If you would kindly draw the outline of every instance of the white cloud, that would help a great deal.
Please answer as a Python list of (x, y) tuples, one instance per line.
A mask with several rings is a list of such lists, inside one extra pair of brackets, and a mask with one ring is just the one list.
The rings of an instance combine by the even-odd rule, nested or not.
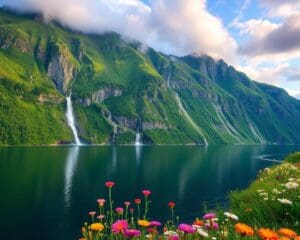
[(300, 12), (300, 2), (296, 0), (260, 0), (260, 3), (262, 7), (266, 8), (270, 17), (287, 17), (291, 15), (296, 14)]
[(192, 52), (206, 53), (216, 58), (223, 58), (231, 63), (234, 59), (237, 46), (235, 40), (232, 38), (223, 25), (221, 20), (209, 13), (206, 6), (206, 0), (151, 0), (148, 6), (140, 0), (42, 0), (4, 0), (4, 4), (16, 7), (21, 10), (30, 10), (41, 11), (49, 19), (55, 18), (71, 28), (88, 32), (102, 33), (106, 31), (114, 31), (131, 38), (136, 39), (161, 51), (172, 54), (181, 55), (188, 54)]

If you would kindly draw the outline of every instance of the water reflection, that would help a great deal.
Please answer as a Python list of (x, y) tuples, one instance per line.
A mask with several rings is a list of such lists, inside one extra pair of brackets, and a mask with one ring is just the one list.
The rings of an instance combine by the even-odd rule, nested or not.
[[(77, 239), (80, 233), (80, 227), (82, 223), (88, 220), (87, 212), (96, 208), (96, 198), (107, 198), (107, 189), (103, 183), (108, 180), (116, 181), (116, 185), (113, 189), (114, 207), (122, 206), (125, 200), (132, 201), (138, 197), (142, 197), (141, 190), (148, 189), (152, 190), (150, 210), (151, 217), (161, 221), (166, 220), (170, 213), (167, 204), (170, 200), (176, 202), (176, 213), (182, 221), (191, 222), (196, 216), (201, 216), (204, 202), (209, 209), (216, 207), (217, 202), (224, 206), (229, 200), (225, 198), (230, 190), (245, 188), (256, 176), (259, 170), (276, 163), (257, 159), (258, 156), (267, 155), (271, 159), (280, 160), (279, 154), (284, 156), (294, 151), (300, 150), (300, 146), (210, 146), (117, 146), (61, 147), (35, 148), (31, 147), (23, 148), (12, 147), (8, 148), (0, 148), (0, 191), (6, 193), (1, 196), (0, 221), (0, 231), (3, 239), (42, 239), (46, 240), (55, 239)], [(14, 231), (17, 225), (20, 231)], [(35, 234), (33, 237), (32, 228)]]
[(73, 146), (69, 148), (64, 173), (65, 178), (64, 185), (64, 195), (65, 207), (68, 208), (71, 206), (71, 199), (72, 185), (72, 181), (73, 177), (76, 167), (78, 160), (78, 159), (80, 148), (79, 146)]

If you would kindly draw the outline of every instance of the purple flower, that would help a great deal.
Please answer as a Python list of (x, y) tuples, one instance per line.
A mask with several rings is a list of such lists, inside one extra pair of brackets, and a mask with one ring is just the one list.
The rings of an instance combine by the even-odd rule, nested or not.
[(216, 214), (214, 213), (208, 213), (204, 215), (203, 218), (203, 219), (208, 220), (209, 219), (216, 218)]
[(191, 234), (195, 232), (196, 230), (190, 225), (182, 223), (182, 225), (181, 223), (178, 227), (178, 230), (183, 231), (185, 233)]

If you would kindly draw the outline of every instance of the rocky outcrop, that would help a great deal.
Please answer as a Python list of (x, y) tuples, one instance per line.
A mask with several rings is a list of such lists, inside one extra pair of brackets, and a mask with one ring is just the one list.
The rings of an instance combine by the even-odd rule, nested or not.
[(130, 118), (123, 116), (114, 116), (113, 118), (117, 123), (118, 125), (128, 128), (135, 130), (138, 129), (139, 125), (139, 119), (135, 118)]
[(91, 97), (89, 97), (79, 98), (78, 101), (81, 105), (88, 106), (92, 104), (93, 103), (101, 103), (105, 101), (107, 99), (111, 97), (115, 97), (120, 96), (123, 94), (123, 90), (122, 89), (111, 86), (110, 86), (99, 89), (95, 92), (92, 93)]
[(74, 65), (65, 55), (61, 53), (56, 53), (51, 59), (49, 63), (48, 68), (47, 74), (54, 82), (58, 90), (63, 93), (66, 93), (68, 85), (75, 74), (75, 69)]
[(91, 101), (96, 103), (100, 103), (107, 99), (107, 98), (112, 97), (121, 96), (123, 94), (123, 90), (118, 88), (115, 88), (111, 86), (110, 87), (106, 87), (101, 89), (97, 91), (92, 94)]
[(4, 29), (0, 29), (0, 48), (2, 49), (15, 48), (19, 50), (24, 53), (32, 54), (33, 50), (31, 46), (29, 38), (25, 34), (24, 37), (21, 33), (17, 32), (13, 32), (11, 29), (7, 28), (2, 28)]
[(167, 130), (168, 128), (169, 127), (165, 124), (160, 122), (151, 122), (143, 121), (142, 124), (142, 130), (147, 130), (158, 129), (162, 129)]

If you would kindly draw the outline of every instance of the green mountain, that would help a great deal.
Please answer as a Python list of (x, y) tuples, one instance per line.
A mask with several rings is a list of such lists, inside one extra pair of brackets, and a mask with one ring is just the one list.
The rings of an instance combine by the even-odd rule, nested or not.
[(37, 15), (20, 15), (0, 9), (0, 145), (25, 144), (49, 144), (71, 142), (74, 137), (65, 117), (66, 107), (66, 96), (71, 95), (76, 121), (76, 126), (81, 140), (87, 143), (104, 144), (115, 142), (121, 144), (134, 143), (137, 132), (140, 132), (143, 143), (159, 144), (211, 144), (300, 143), (300, 101), (291, 97), (282, 89), (252, 81), (244, 74), (237, 71), (222, 60), (216, 61), (208, 56), (187, 56), (183, 57), (167, 56), (150, 48), (146, 49), (140, 42), (127, 41), (117, 34), (90, 35), (76, 32), (62, 27), (57, 23), (46, 23)]

